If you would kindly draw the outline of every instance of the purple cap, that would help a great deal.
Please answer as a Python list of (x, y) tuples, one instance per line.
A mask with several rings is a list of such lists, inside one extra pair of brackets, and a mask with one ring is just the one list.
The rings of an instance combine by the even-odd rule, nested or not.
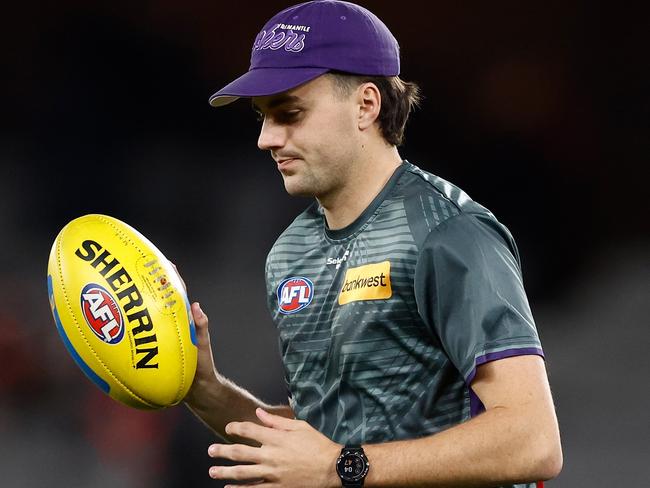
[(247, 72), (211, 96), (209, 101), (212, 106), (223, 106), (241, 97), (267, 96), (289, 90), (332, 70), (361, 75), (378, 76), (397, 76), (400, 72), (399, 45), (385, 24), (375, 15), (361, 6), (348, 2), (333, 0), (315, 0), (290, 7), (277, 14), (268, 21), (253, 43), (250, 68)]

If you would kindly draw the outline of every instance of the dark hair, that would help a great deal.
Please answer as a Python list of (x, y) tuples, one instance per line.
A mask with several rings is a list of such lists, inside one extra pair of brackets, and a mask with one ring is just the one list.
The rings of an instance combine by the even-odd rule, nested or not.
[(328, 73), (333, 77), (335, 87), (339, 92), (341, 96), (348, 97), (352, 90), (364, 83), (371, 82), (375, 84), (379, 90), (381, 97), (381, 107), (378, 119), (379, 127), (384, 138), (389, 144), (397, 146), (403, 144), (405, 126), (412, 110), (419, 106), (421, 99), (420, 90), (417, 84), (404, 81), (397, 76), (391, 77), (381, 77), (357, 75), (333, 71)]

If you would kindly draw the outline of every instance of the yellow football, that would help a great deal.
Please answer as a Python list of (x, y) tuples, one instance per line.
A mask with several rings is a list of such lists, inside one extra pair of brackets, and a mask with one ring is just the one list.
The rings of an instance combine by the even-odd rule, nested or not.
[(196, 335), (189, 304), (182, 282), (169, 261), (147, 238), (125, 223), (109, 216), (93, 214), (73, 219), (58, 234), (51, 251), (48, 266), (48, 293), (55, 324), (68, 351), (82, 371), (103, 391), (119, 402), (139, 409), (159, 409), (177, 404), (184, 398), (193, 381), (197, 360)]

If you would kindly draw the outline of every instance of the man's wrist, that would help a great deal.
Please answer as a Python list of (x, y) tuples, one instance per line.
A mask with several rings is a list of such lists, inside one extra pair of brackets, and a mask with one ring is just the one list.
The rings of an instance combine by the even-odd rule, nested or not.
[(218, 401), (223, 398), (226, 387), (226, 380), (219, 375), (215, 370), (214, 374), (203, 378), (195, 378), (192, 386), (183, 400), (190, 409), (204, 411), (213, 408)]
[(333, 443), (334, 446), (330, 452), (328, 449), (328, 452), (324, 454), (327, 461), (326, 466), (325, 486), (328, 488), (341, 488), (341, 480), (337, 472), (336, 467), (336, 463), (340, 454), (343, 445)]
[[(390, 465), (390, 459), (383, 459), (387, 452), (384, 448), (387, 443), (381, 443), (377, 444), (365, 444), (362, 446), (366, 457), (368, 461), (372, 466), (367, 475), (364, 481), (364, 488), (396, 486), (394, 484), (386, 483), (382, 478), (381, 472), (383, 467)], [(391, 449), (393, 453), (393, 461), (395, 451)]]

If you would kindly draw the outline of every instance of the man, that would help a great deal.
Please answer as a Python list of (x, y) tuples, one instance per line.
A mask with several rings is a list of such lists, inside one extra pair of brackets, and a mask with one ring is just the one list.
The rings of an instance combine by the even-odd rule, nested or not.
[(283, 232), (268, 255), (266, 270), (269, 307), (277, 327), (291, 405), (269, 406), (221, 376), (213, 366), (207, 318), (196, 302), (191, 306), (198, 332), (200, 358), (194, 385), (185, 400), (189, 408), (228, 442), (209, 446), (209, 456), (234, 461), (234, 466), (212, 466), (209, 476), (263, 486), (304, 487), (367, 486), (534, 486), (534, 482), (558, 475), (562, 462), (558, 428), (544, 366), (541, 347), (522, 284), (518, 252), (510, 234), (491, 213), (454, 186), (401, 159), (398, 151), (408, 114), (418, 100), (417, 87), (399, 79), (399, 47), (388, 28), (369, 11), (351, 3), (326, 0), (301, 4), (280, 12), (267, 23), (254, 42), (250, 71), (212, 96), (211, 105), (222, 106), (240, 97), (250, 97), (263, 122), (258, 147), (271, 152), (289, 194), (314, 196), (316, 201)]

